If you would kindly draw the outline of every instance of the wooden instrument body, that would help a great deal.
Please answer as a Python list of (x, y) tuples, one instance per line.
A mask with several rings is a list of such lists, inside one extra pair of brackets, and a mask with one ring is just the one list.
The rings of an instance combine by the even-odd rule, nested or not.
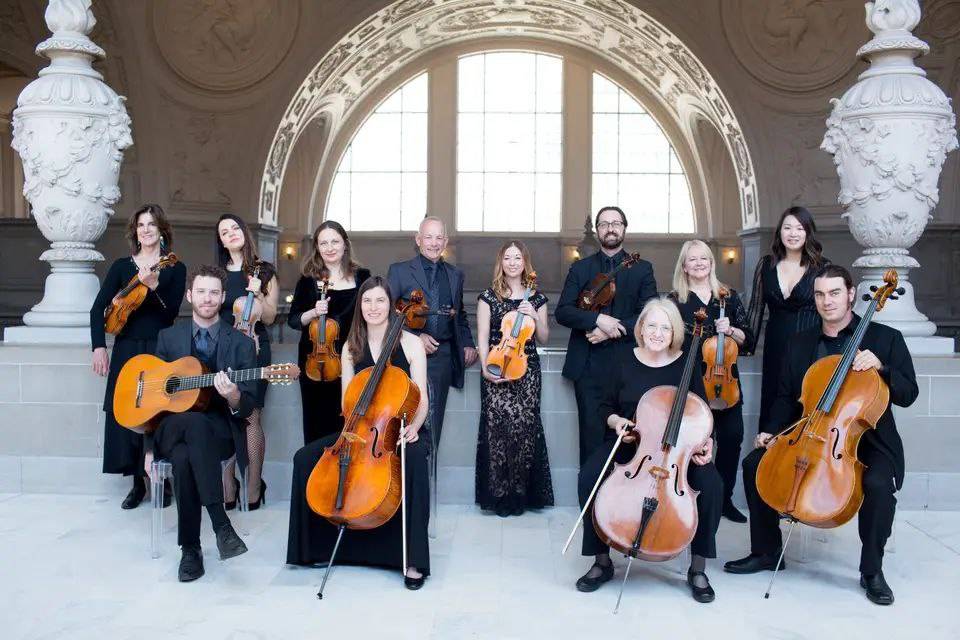
[[(249, 337), (256, 339), (256, 324), (260, 321), (263, 310), (263, 305), (252, 293), (235, 300), (232, 307), (234, 318), (234, 328), (235, 328)], [(249, 304), (249, 314), (245, 316)]]
[(121, 426), (151, 433), (159, 425), (159, 421), (168, 414), (195, 410), (202, 411), (209, 405), (210, 389), (193, 389), (171, 392), (177, 378), (200, 375), (206, 373), (200, 361), (190, 355), (169, 363), (151, 354), (140, 354), (130, 359), (122, 369), (115, 384), (113, 403), (114, 417)]
[[(678, 388), (673, 386), (658, 386), (647, 391), (639, 401), (635, 420), (640, 436), (636, 453), (626, 465), (615, 464), (612, 472), (600, 487), (594, 500), (593, 517), (597, 534), (611, 547), (623, 553), (651, 561), (667, 561), (679, 555), (691, 542), (698, 526), (697, 492), (691, 489), (687, 480), (687, 472), (692, 456), (712, 433), (713, 419), (710, 409), (700, 397), (688, 392), (683, 411), (676, 447), (663, 446), (664, 434)], [(641, 538), (638, 553), (633, 553), (634, 540), (644, 516), (644, 498), (656, 498), (657, 505)]]
[(315, 318), (309, 322), (308, 331), (313, 348), (307, 355), (305, 366), (305, 374), (313, 381), (333, 381), (341, 376), (341, 360), (336, 348), (336, 342), (339, 337), (339, 322), (329, 318), (324, 318), (323, 336), (321, 335), (320, 324), (320, 318)]
[(739, 348), (736, 342), (729, 336), (724, 336), (722, 359), (717, 358), (721, 355), (718, 350), (719, 341), (718, 336), (712, 336), (704, 341), (702, 352), (703, 360), (706, 366), (706, 372), (703, 376), (703, 381), (707, 402), (711, 409), (721, 410), (735, 406), (740, 399), (740, 391), (737, 379), (733, 373), (733, 367), (739, 354)]
[(817, 360), (804, 375), (800, 400), (803, 406), (803, 418), (777, 437), (762, 456), (757, 473), (757, 489), (764, 502), (777, 511), (810, 526), (822, 528), (833, 528), (846, 523), (857, 513), (863, 501), (862, 474), (864, 466), (857, 458), (857, 449), (861, 436), (875, 426), (889, 404), (889, 389), (876, 370), (849, 371), (830, 412), (825, 414), (816, 407), (841, 359), (841, 355), (832, 355)]
[[(142, 305), (150, 290), (136, 275), (115, 295), (104, 312), (104, 327), (106, 332), (117, 336), (126, 325), (132, 313)], [(160, 261), (149, 270), (156, 272), (166, 267), (175, 265), (178, 261), (178, 257), (174, 253), (169, 253), (158, 260)]]
[[(509, 311), (501, 321), (501, 341), (489, 352), (486, 364), (488, 370), (495, 375), (499, 371), (499, 377), (512, 381), (520, 379), (525, 375), (528, 365), (528, 358), (525, 352), (525, 345), (534, 335), (536, 328), (536, 321), (529, 316), (515, 311)], [(518, 322), (522, 323), (517, 332), (517, 338), (512, 337)]]
[(608, 274), (600, 273), (591, 280), (590, 285), (582, 290), (578, 296), (577, 305), (580, 309), (595, 311), (599, 312), (605, 307), (611, 304), (615, 296), (616, 290), (616, 283)]
[[(412, 420), (420, 403), (420, 390), (402, 369), (388, 364), (384, 370), (373, 398), (363, 416), (354, 416), (354, 410), (375, 367), (369, 367), (357, 373), (351, 380), (344, 395), (343, 411), (347, 425), (336, 442), (325, 450), (308, 478), (305, 499), (312, 510), (335, 525), (343, 524), (352, 529), (372, 529), (383, 525), (396, 513), (401, 501), (401, 479), (400, 458), (397, 449), (401, 417), (405, 414)], [(349, 448), (350, 460), (346, 473), (342, 508), (335, 508), (340, 478), (340, 461), (343, 448)]]

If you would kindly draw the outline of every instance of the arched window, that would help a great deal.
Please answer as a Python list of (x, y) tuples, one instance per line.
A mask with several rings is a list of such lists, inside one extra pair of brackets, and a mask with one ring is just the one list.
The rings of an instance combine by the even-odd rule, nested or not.
[(352, 230), (416, 229), (426, 212), (427, 162), (428, 73), (422, 73), (404, 84), (381, 103), (361, 125), (343, 154), (330, 191), (325, 218), (335, 220)]
[(659, 233), (693, 233), (694, 221), (689, 187), (682, 167), (671, 144), (654, 118), (628, 93), (599, 73), (593, 73), (593, 143), (592, 212), (606, 205), (616, 205), (628, 212), (630, 232)]

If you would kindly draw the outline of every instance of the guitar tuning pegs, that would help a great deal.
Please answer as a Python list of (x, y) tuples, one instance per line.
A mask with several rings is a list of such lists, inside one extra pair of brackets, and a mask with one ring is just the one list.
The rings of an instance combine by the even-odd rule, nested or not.
[(891, 295), (890, 297), (889, 295), (889, 300), (893, 300), (894, 301), (899, 300), (899, 296)]
[(905, 294), (905, 289), (904, 287), (900, 287), (895, 290), (895, 291), (898, 295), (902, 295)]
[(877, 286), (873, 285), (874, 286), (870, 286), (870, 291), (874, 293), (876, 292), (878, 288)]
[(863, 293), (862, 300), (865, 301), (869, 301), (873, 298), (870, 295), (865, 293), (864, 295)]

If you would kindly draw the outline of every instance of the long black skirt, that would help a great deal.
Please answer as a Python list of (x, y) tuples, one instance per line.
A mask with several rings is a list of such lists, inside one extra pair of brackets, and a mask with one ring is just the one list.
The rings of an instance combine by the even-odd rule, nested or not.
[[(330, 558), (338, 531), (337, 527), (313, 512), (305, 500), (306, 485), (311, 472), (325, 449), (336, 441), (338, 434), (333, 434), (305, 445), (294, 456), (287, 558), (287, 564), (310, 565), (327, 562)], [(430, 574), (428, 527), (430, 511), (429, 502), (428, 456), (431, 448), (429, 431), (423, 427), (418, 441), (407, 446), (406, 484), (408, 563), (426, 575)], [(366, 565), (400, 569), (402, 565), (402, 515), (399, 511), (381, 527), (369, 530), (345, 530), (334, 564)]]
[(110, 357), (110, 365), (103, 404), (105, 420), (103, 459), (103, 473), (130, 475), (143, 475), (143, 435), (118, 425), (113, 412), (114, 390), (117, 378), (124, 364), (135, 356), (146, 353), (154, 355), (157, 340), (118, 336), (114, 343)]
[(343, 427), (344, 421), (341, 411), (341, 380), (321, 382), (311, 380), (304, 374), (305, 360), (300, 363), (301, 373), (299, 381), (301, 391), (304, 444), (309, 444), (325, 436), (333, 434), (339, 434)]

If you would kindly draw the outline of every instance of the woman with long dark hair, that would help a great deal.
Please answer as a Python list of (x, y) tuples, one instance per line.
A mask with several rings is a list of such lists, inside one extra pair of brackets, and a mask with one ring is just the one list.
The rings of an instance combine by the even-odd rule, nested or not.
[[(234, 324), (233, 306), (236, 301), (248, 297), (248, 287), (255, 289), (255, 298), (261, 309), (260, 321), (256, 325), (254, 338), (257, 345), (257, 365), (261, 367), (271, 364), (270, 338), (266, 327), (274, 323), (278, 310), (279, 292), (275, 266), (259, 257), (255, 240), (245, 221), (232, 213), (221, 215), (217, 223), (215, 242), (215, 255), (218, 265), (227, 271), (226, 296), (220, 314), (222, 321)], [(266, 381), (259, 381), (256, 407), (247, 420), (245, 448), (242, 442), (237, 454), (242, 473), (246, 474), (248, 490), (248, 505), (250, 510), (257, 510), (263, 501), (266, 485), (261, 476), (265, 452), (265, 436), (261, 420), (267, 386)], [(239, 484), (234, 475), (234, 463), (224, 469), (224, 494), (227, 511), (236, 506)]]
[[(335, 347), (338, 353), (342, 352), (353, 318), (357, 291), (370, 275), (369, 270), (360, 267), (354, 259), (350, 240), (345, 229), (336, 221), (328, 220), (319, 225), (313, 234), (311, 250), (302, 267), (302, 274), (296, 286), (288, 318), (288, 326), (301, 332), (298, 348), (298, 361), (301, 372), (305, 371), (306, 360), (313, 347), (308, 330), (310, 323), (321, 315), (338, 322), (340, 331)], [(304, 445), (326, 435), (339, 433), (343, 426), (341, 411), (341, 386), (339, 378), (331, 381), (313, 381), (303, 372), (299, 378), (302, 406)], [(324, 279), (330, 283), (325, 300), (319, 300), (319, 286)]]
[(769, 319), (764, 333), (761, 398), (759, 428), (761, 432), (767, 429), (770, 409), (778, 386), (782, 355), (792, 335), (818, 325), (820, 321), (814, 302), (813, 291), (814, 277), (819, 268), (828, 262), (822, 255), (822, 245), (816, 238), (816, 225), (812, 215), (805, 207), (793, 206), (784, 211), (778, 222), (770, 253), (760, 259), (755, 271), (748, 315), (750, 330), (755, 339), (752, 344), (745, 345), (744, 352), (747, 356), (754, 350), (762, 328), (765, 311), (769, 309)]
[[(133, 486), (121, 505), (124, 510), (137, 507), (145, 497), (147, 481), (143, 467), (143, 436), (116, 423), (113, 412), (113, 398), (115, 382), (123, 365), (137, 354), (154, 353), (159, 331), (174, 324), (185, 292), (186, 268), (182, 262), (156, 272), (149, 271), (173, 247), (173, 230), (162, 208), (155, 204), (146, 204), (135, 211), (128, 221), (125, 235), (132, 255), (119, 258), (110, 266), (90, 311), (90, 324), (94, 373), (107, 378), (103, 407), (105, 418), (103, 473), (133, 475)], [(145, 301), (132, 314), (114, 341), (112, 352), (108, 355), (105, 338), (104, 313), (114, 296), (135, 276), (149, 289)], [(168, 490), (164, 497), (164, 505), (170, 504), (170, 495)]]

